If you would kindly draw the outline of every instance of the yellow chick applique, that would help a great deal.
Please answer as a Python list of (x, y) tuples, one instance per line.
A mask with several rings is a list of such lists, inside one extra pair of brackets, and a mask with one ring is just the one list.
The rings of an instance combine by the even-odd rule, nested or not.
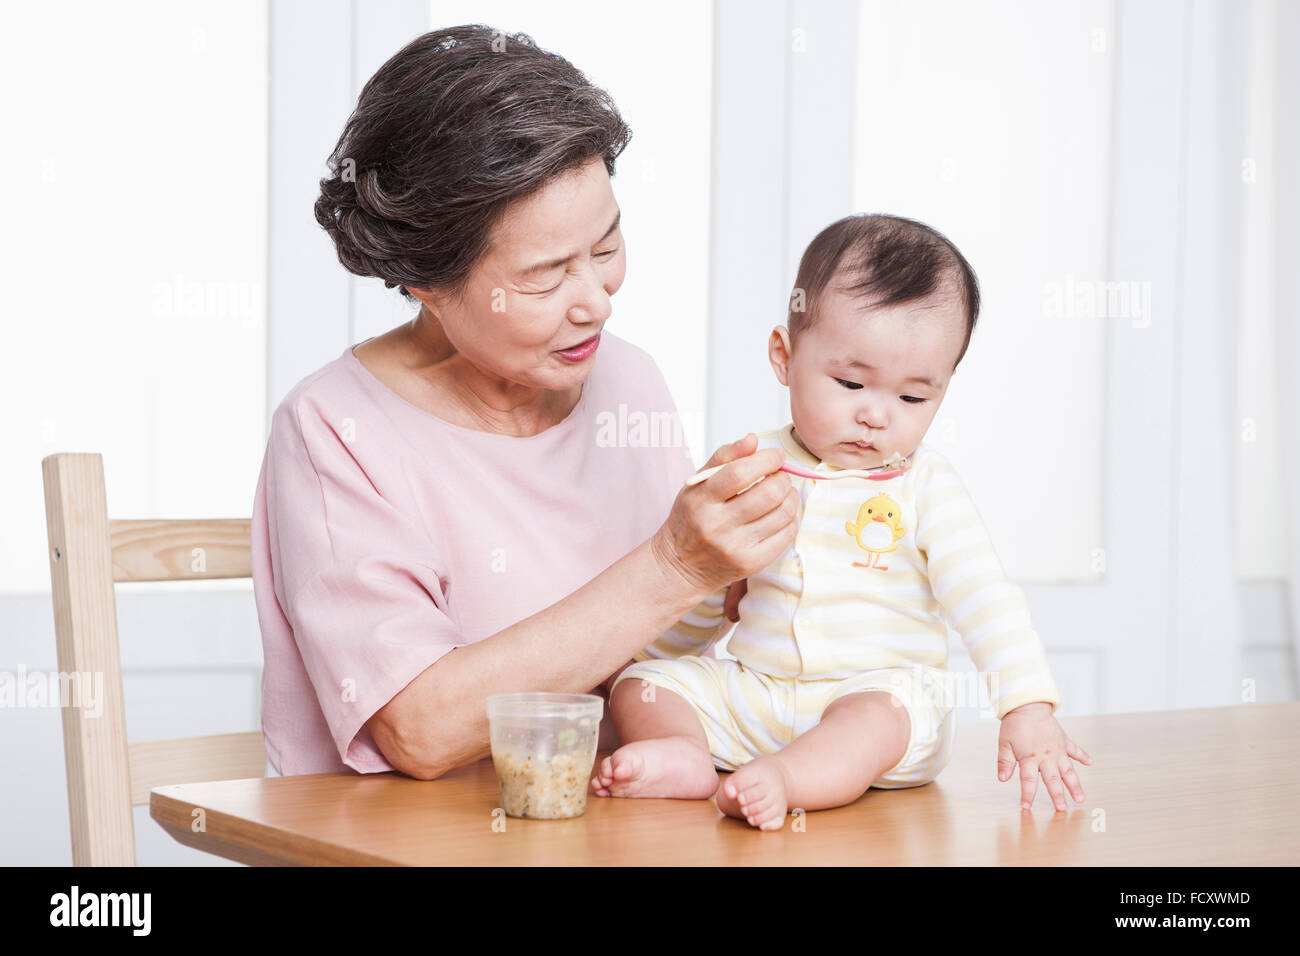
[(846, 530), (870, 556), (868, 563), (854, 562), (852, 566), (870, 568), (886, 571), (888, 567), (880, 563), (881, 557), (897, 548), (897, 542), (906, 534), (906, 528), (901, 525), (902, 512), (900, 506), (890, 497), (882, 492), (860, 505), (856, 522), (846, 522)]

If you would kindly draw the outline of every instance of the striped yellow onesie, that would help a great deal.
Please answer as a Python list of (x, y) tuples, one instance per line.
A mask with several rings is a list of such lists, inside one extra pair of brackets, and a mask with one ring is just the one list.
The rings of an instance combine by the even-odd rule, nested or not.
[[(652, 684), (686, 698), (701, 719), (716, 766), (731, 771), (759, 756), (774, 753), (816, 724), (832, 700), (849, 693), (883, 689), (909, 710), (912, 737), (900, 762), (871, 784), (882, 789), (918, 786), (934, 779), (947, 763), (955, 734), (955, 706), (978, 697), (947, 673), (948, 621), (961, 637), (986, 685), (997, 719), (1027, 702), (1044, 701), (1059, 706), (1060, 699), (1021, 589), (1007, 579), (978, 512), (949, 461), (921, 443), (905, 473), (889, 480), (842, 479), (832, 482), (790, 477), (801, 497), (796, 541), (775, 563), (750, 578), (727, 649), (736, 661), (699, 656), (715, 641), (727, 622), (722, 609), (726, 588), (719, 589), (641, 653), (616, 681), (641, 680), (643, 698), (653, 693)], [(782, 447), (790, 461), (824, 474), (840, 469), (815, 459), (796, 442), (790, 425), (759, 435), (759, 448)]]

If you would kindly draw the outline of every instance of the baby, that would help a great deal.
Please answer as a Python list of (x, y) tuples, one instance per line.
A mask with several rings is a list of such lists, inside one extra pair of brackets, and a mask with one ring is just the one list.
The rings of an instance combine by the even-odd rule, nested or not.
[[(716, 592), (635, 658), (612, 684), (609, 708), (624, 745), (602, 761), (591, 784), (601, 796), (715, 798), (719, 809), (760, 829), (781, 829), (788, 811), (824, 809), (854, 802), (869, 788), (917, 787), (934, 779), (949, 760), (956, 727), (952, 678), (946, 671), (949, 624), (957, 631), (986, 681), (1000, 727), (998, 778), (1005, 781), (1020, 763), (1022, 807), (1031, 806), (1040, 772), (1057, 810), (1066, 810), (1063, 782), (1077, 803), (1084, 799), (1070, 757), (1089, 765), (1092, 759), (1066, 736), (1052, 714), (1061, 701), (1020, 589), (1006, 578), (979, 514), (950, 463), (922, 442), (968, 345), (980, 306), (977, 279), (961, 253), (941, 234), (911, 219), (861, 214), (832, 223), (813, 240), (801, 260), (787, 323), (770, 333), (769, 358), (778, 380), (790, 389), (791, 425), (759, 435), (759, 447), (781, 447), (789, 462), (821, 474), (891, 465), (872, 477), (830, 481), (791, 477), (801, 499), (795, 542), (779, 559), (749, 580), (727, 648), (736, 661), (702, 656), (724, 629), (726, 588)], [(715, 768), (733, 772), (720, 786)]]

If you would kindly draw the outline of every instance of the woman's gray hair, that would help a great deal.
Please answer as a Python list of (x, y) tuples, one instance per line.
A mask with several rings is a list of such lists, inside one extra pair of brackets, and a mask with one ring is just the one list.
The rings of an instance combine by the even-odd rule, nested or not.
[(379, 277), (391, 288), (436, 289), (460, 296), (473, 267), (489, 248), (491, 232), (511, 202), (531, 194), (560, 174), (602, 157), (609, 175), (631, 136), (611, 97), (563, 57), (540, 49), (526, 33), (510, 34), (476, 23), (432, 31), (417, 38), (388, 60), (367, 82), (327, 164), (330, 175), (321, 180), (314, 216), (334, 242), (340, 263), (353, 274)]

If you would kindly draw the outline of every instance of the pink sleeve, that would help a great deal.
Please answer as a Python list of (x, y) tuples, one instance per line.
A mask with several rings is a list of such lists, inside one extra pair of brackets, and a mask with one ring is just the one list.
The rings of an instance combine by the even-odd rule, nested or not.
[(289, 625), (342, 763), (364, 773), (394, 769), (378, 749), (364, 723), (425, 669), (465, 640), (449, 615), (435, 547), (421, 521), (403, 512), (381, 494), (338, 434), (308, 400), (280, 406), (273, 417), (266, 466), (266, 502), (275, 593)]

